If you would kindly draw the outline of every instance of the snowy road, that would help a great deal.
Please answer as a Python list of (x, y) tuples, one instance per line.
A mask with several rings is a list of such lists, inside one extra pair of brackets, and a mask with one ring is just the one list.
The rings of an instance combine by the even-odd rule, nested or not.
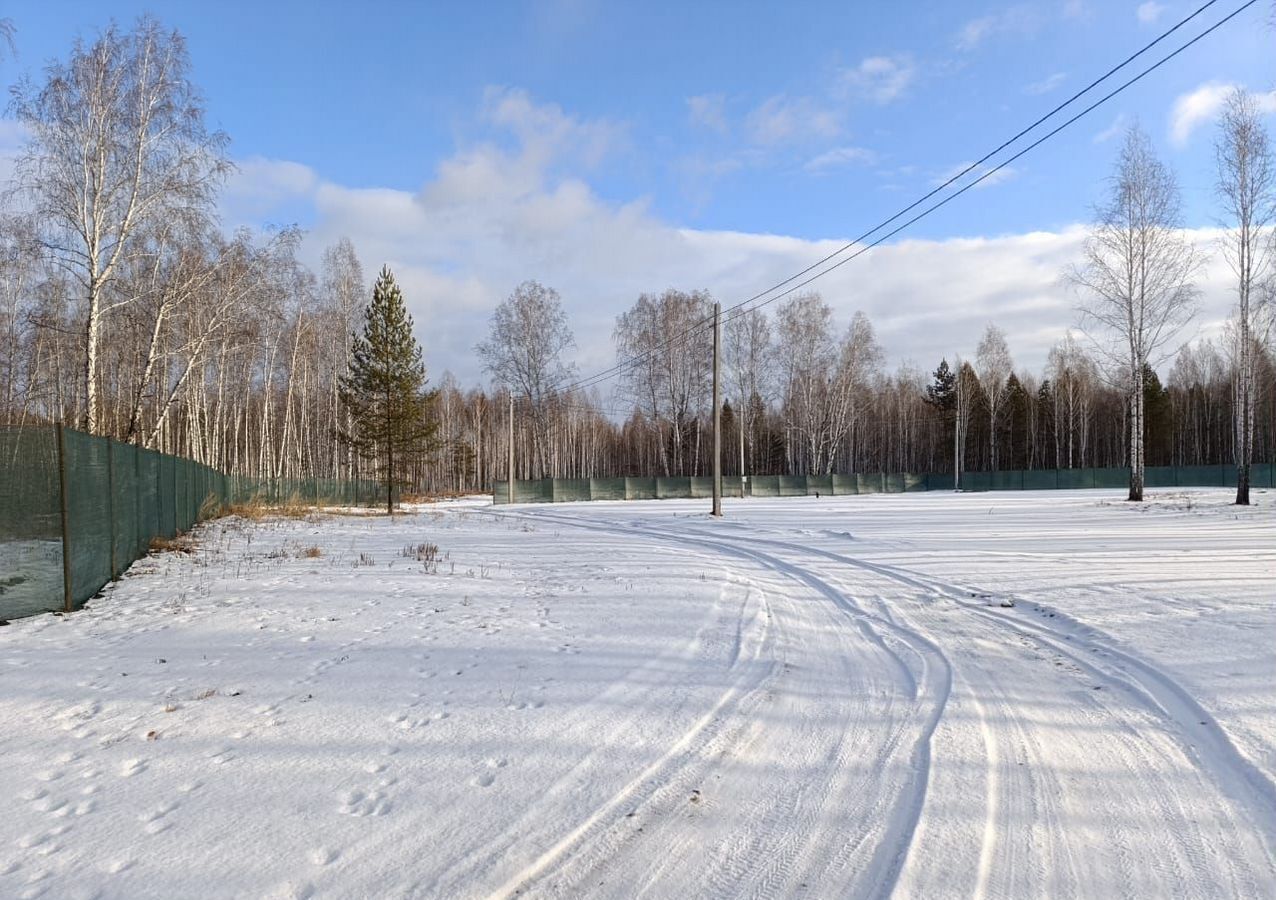
[[(1134, 508), (1110, 492), (991, 495), (905, 495), (733, 502), (716, 522), (694, 501), (497, 508), (463, 503), (409, 517), (211, 525), (197, 554), (151, 557), (85, 614), (24, 620), (0, 631), (0, 795), (19, 798), (0, 828), (1, 896), (937, 896), (1272, 896), (1276, 888), (1276, 518), (1270, 492), (1252, 510), (1233, 510), (1222, 492), (1180, 490)], [(441, 548), (434, 568), (417, 559), (424, 541)]]

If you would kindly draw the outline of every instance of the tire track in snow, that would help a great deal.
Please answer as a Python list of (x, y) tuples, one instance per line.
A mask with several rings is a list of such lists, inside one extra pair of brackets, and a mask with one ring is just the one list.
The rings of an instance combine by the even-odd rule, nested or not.
[[(892, 580), (906, 586), (939, 595), (1003, 630), (1036, 640), (1108, 686), (1114, 686), (1146, 712), (1167, 724), (1184, 754), (1204, 776), (1218, 788), (1222, 797), (1258, 834), (1269, 864), (1276, 866), (1276, 785), (1238, 750), (1212, 716), (1174, 679), (1140, 658), (1116, 647), (1111, 637), (1056, 610), (1050, 609), (1059, 628), (997, 612), (969, 598), (985, 593), (901, 567), (871, 562), (824, 549), (742, 534), (725, 539), (742, 540), (845, 564)], [(1125, 742), (1132, 755), (1136, 755), (1137, 736)], [(1113, 664), (1099, 664), (1102, 657)]]
[[(828, 599), (857, 625), (863, 636), (893, 659), (919, 707), (926, 708), (909, 756), (910, 777), (904, 788), (902, 801), (892, 804), (888, 820), (869, 861), (855, 872), (876, 896), (889, 896), (900, 875), (923, 812), (930, 777), (933, 734), (942, 716), (952, 689), (952, 666), (943, 651), (921, 632), (866, 610), (832, 584), (809, 569), (751, 547), (742, 547), (724, 540), (651, 528), (647, 526), (537, 511), (530, 513), (499, 513), (494, 515), (552, 521), (571, 526), (627, 534), (636, 534), (682, 546), (693, 546), (752, 561), (809, 588)], [(922, 678), (915, 678), (902, 656), (887, 643), (879, 629), (883, 629), (917, 656), (922, 665)], [(757, 896), (774, 896), (792, 883), (787, 876), (794, 866), (782, 863), (780, 875), (768, 872), (767, 883)], [(793, 846), (789, 853), (780, 853), (781, 863), (802, 855), (802, 846)], [(808, 835), (800, 834), (790, 840), (806, 844)], [(830, 869), (829, 860), (818, 861), (820, 870)]]
[[(776, 675), (774, 662), (764, 669), (757, 666), (773, 643), (772, 633), (767, 623), (770, 619), (769, 604), (763, 592), (757, 616), (761, 621), (761, 632), (752, 643), (752, 651), (743, 662), (744, 674), (719, 697), (718, 701), (657, 759), (526, 866), (489, 894), (494, 897), (506, 897), (524, 893), (552, 867), (587, 843), (588, 838), (625, 818), (621, 809), (653, 802), (659, 793), (668, 789), (678, 770), (697, 758), (720, 752), (735, 736), (727, 725), (731, 708), (763, 688)], [(741, 663), (738, 645), (733, 655), (733, 664)]]

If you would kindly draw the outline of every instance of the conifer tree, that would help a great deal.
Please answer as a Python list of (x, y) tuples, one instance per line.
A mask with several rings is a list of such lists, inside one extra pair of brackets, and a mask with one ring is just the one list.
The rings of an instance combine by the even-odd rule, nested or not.
[(353, 335), (349, 370), (340, 380), (340, 399), (350, 415), (351, 429), (345, 437), (362, 457), (375, 461), (383, 478), (387, 496), (387, 511), (393, 515), (393, 488), (406, 462), (433, 450), (435, 426), (429, 411), (436, 393), (425, 391), (426, 373), (421, 350), (413, 335), (413, 321), (406, 309), (401, 291), (387, 265), (383, 267), (374, 286), (371, 304), (366, 308), (363, 333)]

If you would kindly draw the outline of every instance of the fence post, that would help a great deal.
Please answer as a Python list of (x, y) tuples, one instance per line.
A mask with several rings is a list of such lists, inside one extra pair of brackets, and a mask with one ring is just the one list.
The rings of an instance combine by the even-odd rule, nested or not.
[(56, 426), (60, 497), (60, 510), (63, 552), (64, 612), (71, 612), (73, 604), (72, 593), (69, 524), (69, 506), (64, 427), (61, 423)]

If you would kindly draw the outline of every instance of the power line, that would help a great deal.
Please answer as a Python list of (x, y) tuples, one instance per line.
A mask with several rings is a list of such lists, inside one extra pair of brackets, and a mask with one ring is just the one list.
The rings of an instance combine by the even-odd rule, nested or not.
[[(770, 287), (725, 309), (728, 321), (787, 296), (882, 243), (985, 180), (1181, 53), (1258, 1), (1250, 0), (1216, 23), (1043, 136), (940, 201), (843, 259), (782, 292), (754, 306), (749, 305), (824, 265), (921, 205), (1054, 116), (1190, 22), (1219, 1), (1210, 0), (1135, 52), (989, 152), (916, 200), (856, 238), (802, 270)], [(564, 391), (593, 386), (619, 374), (664, 348), (691, 336), (711, 322), (711, 317), (707, 317), (668, 338), (656, 346), (599, 372), (564, 386)]]

